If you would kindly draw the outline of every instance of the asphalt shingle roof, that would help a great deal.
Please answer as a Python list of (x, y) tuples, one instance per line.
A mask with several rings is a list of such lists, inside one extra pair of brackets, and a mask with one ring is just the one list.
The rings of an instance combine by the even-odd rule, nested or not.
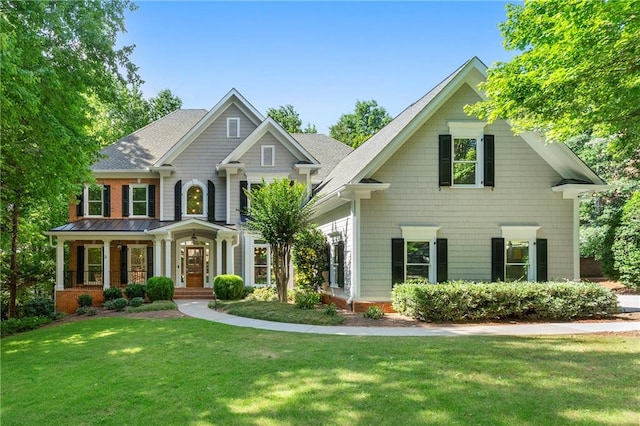
[(353, 148), (335, 139), (323, 134), (301, 133), (295, 133), (291, 136), (320, 163), (322, 167), (317, 173), (311, 177), (314, 184), (320, 183), (336, 166), (342, 160), (353, 151)]
[(106, 156), (92, 166), (92, 170), (143, 170), (153, 165), (174, 145), (201, 119), (206, 115), (207, 111), (203, 109), (181, 109), (173, 112), (164, 117), (153, 122), (103, 149), (102, 154)]

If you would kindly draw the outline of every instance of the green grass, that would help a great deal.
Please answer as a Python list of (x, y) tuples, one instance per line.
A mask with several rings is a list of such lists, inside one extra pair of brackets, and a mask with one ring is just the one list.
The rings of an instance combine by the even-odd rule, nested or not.
[(140, 319), (123, 316), (62, 324), (2, 339), (1, 425), (120, 425), (124, 424), (175, 425), (327, 425), (403, 425), (444, 424), (449, 425), (636, 424), (640, 415), (638, 392), (640, 385), (640, 340), (624, 336), (524, 337), (441, 337), (419, 338), (357, 337), (295, 334), (229, 326), (192, 318), (164, 320)]
[(130, 313), (141, 312), (158, 311), (169, 310), (177, 310), (177, 306), (175, 302), (167, 300), (162, 301), (155, 301), (151, 303), (142, 305), (138, 307), (131, 307), (127, 308), (126, 312)]
[(339, 315), (328, 315), (323, 308), (313, 309), (302, 309), (293, 304), (274, 301), (254, 301), (245, 299), (236, 301), (215, 301), (209, 302), (209, 308), (221, 310), (229, 314), (244, 317), (279, 322), (316, 325), (337, 325), (342, 324), (345, 320), (343, 316)]

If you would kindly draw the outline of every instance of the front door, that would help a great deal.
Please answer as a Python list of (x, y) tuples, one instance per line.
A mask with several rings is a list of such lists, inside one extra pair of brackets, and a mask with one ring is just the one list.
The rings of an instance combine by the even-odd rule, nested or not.
[(203, 287), (204, 281), (204, 247), (187, 247), (186, 252), (187, 252), (186, 263), (186, 287)]

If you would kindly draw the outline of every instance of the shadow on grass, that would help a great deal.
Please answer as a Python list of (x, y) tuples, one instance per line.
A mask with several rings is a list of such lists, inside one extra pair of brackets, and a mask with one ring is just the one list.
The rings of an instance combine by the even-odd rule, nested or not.
[(604, 336), (514, 337), (358, 337), (303, 335), (232, 327), (189, 318), (158, 320), (109, 318), (43, 329), (2, 340), (2, 425), (25, 424), (205, 424), (278, 425), (317, 424), (355, 425), (366, 424), (568, 424), (573, 423), (638, 424), (637, 390), (640, 385), (638, 358), (640, 339)]

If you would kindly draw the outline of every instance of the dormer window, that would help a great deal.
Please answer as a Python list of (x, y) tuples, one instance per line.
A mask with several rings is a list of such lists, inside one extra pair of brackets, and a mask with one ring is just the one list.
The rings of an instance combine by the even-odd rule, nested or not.
[(273, 167), (275, 164), (275, 147), (272, 145), (262, 145), (261, 148), (261, 167)]
[(227, 119), (227, 138), (239, 138), (240, 136), (240, 118), (238, 117), (230, 117), (228, 118)]
[(448, 122), (450, 134), (439, 135), (439, 187), (445, 186), (467, 188), (494, 187), (494, 135), (484, 135), (485, 122)]

